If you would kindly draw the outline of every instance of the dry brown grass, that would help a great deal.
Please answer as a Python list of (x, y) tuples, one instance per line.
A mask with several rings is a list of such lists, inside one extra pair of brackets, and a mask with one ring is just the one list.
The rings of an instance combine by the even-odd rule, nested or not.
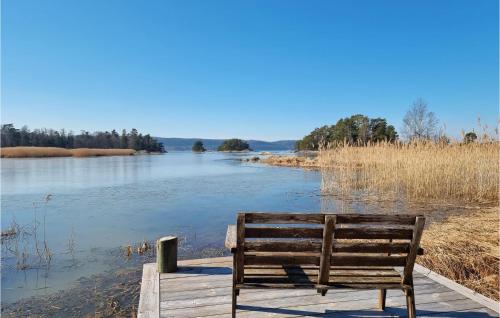
[(465, 215), (451, 216), (442, 222), (432, 224), (425, 230), (421, 243), (426, 253), (417, 259), (417, 262), (430, 269), (486, 296), (498, 300), (500, 299), (499, 290), (499, 221), (498, 208), (492, 208)]
[(131, 155), (135, 154), (136, 151), (132, 149), (100, 149), (82, 148), (78, 148), (76, 149), (72, 149), (71, 151), (74, 157), (78, 157), (101, 156), (124, 156)]
[(96, 149), (86, 148), (68, 149), (53, 147), (7, 147), (3, 148), (0, 148), (0, 157), (5, 158), (28, 158), (33, 157), (37, 158), (46, 157), (80, 157), (103, 156), (116, 156), (133, 155), (136, 151), (132, 149)]
[(297, 156), (271, 156), (261, 160), (264, 163), (271, 165), (280, 166), (293, 167), (314, 168), (318, 168), (317, 158), (309, 158)]
[(480, 202), (498, 202), (499, 158), (499, 142), (463, 144), (456, 143), (448, 145), (425, 142), (416, 142), (411, 144), (399, 143), (382, 143), (372, 144), (365, 147), (355, 147), (347, 145), (343, 145), (320, 151), (318, 158), (322, 173), (322, 189), (325, 194), (348, 194), (355, 190), (363, 190), (373, 194), (400, 198), (404, 197), (409, 201), (426, 201), (430, 200), (445, 201)]

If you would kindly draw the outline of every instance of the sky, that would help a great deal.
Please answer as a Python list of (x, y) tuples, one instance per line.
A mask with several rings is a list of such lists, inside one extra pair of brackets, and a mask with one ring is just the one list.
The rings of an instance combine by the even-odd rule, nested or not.
[(384, 117), (400, 131), (403, 116), (412, 102), (420, 97), (425, 99), (450, 136), (458, 136), (461, 130), (477, 129), (477, 118), (491, 127), (497, 127), (499, 115), (499, 9), (497, 0), (436, 0), (413, 1), (388, 0), (302, 1), (263, 0), (241, 1), (197, 0), (160, 1), (118, 0), (3, 0), (1, 10), (1, 122), (30, 127), (88, 131), (137, 128), (141, 132), (163, 137), (237, 138), (270, 140), (300, 139), (316, 127), (333, 124), (340, 118), (359, 113), (372, 117)]

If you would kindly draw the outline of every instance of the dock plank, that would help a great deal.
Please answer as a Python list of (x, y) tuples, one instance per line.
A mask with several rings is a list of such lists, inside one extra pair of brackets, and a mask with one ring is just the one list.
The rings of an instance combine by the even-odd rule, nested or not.
[(156, 318), (160, 316), (160, 306), (159, 277), (155, 263), (151, 263), (143, 265), (143, 274), (142, 278), (141, 287), (140, 297), (138, 311), (138, 318)]

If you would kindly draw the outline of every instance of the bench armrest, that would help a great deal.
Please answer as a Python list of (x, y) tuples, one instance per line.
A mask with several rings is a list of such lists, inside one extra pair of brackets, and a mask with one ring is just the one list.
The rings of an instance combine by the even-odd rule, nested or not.
[(237, 250), (236, 233), (236, 225), (228, 225), (226, 234), (225, 245), (226, 248), (230, 249), (231, 253), (233, 253)]

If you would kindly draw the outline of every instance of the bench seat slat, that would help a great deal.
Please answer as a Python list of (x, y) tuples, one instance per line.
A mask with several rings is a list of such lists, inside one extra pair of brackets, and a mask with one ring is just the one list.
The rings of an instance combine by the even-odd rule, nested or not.
[[(363, 277), (349, 276), (330, 276), (328, 285), (341, 284), (358, 284), (362, 283), (373, 284), (401, 284), (401, 276), (391, 276), (371, 277), (361, 276)], [(257, 283), (286, 284), (293, 284), (298, 283), (303, 284), (308, 283), (313, 284), (317, 283), (318, 275), (294, 275), (290, 276), (275, 276), (253, 277), (245, 277), (244, 283)]]
[(285, 284), (277, 283), (279, 284), (267, 283), (247, 283), (243, 284), (237, 284), (235, 285), (236, 289), (315, 289), (318, 287), (317, 284), (304, 284), (300, 283), (292, 284)]
[[(318, 276), (318, 269), (310, 269), (298, 267), (290, 267), (288, 268), (273, 268), (245, 269), (245, 277), (254, 277), (299, 276)], [(393, 269), (363, 269), (359, 270), (347, 269), (331, 269), (329, 275), (331, 277), (396, 277), (401, 278), (401, 274)]]

